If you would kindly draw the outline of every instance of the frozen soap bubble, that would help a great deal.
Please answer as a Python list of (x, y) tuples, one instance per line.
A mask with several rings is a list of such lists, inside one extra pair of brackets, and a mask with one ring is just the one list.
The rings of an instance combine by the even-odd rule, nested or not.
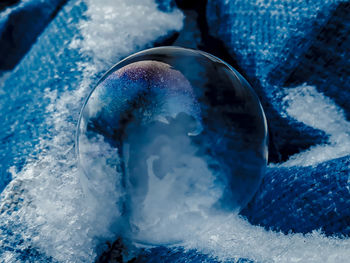
[(80, 164), (88, 181), (92, 182), (100, 192), (104, 191), (99, 182), (105, 182), (107, 178), (114, 177), (116, 191), (120, 191), (120, 213), (123, 220), (124, 235), (136, 242), (147, 244), (167, 244), (181, 241), (189, 234), (197, 230), (203, 222), (212, 216), (240, 211), (254, 195), (262, 179), (267, 160), (267, 128), (265, 116), (256, 94), (239, 73), (218, 58), (204, 52), (175, 47), (162, 47), (151, 49), (132, 55), (116, 65), (101, 79), (90, 95), (82, 110), (78, 126), (77, 147)]

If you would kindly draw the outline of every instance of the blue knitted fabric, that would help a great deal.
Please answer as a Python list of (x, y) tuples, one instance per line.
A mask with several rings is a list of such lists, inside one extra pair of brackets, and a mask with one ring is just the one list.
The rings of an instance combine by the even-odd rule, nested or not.
[[(268, 99), (269, 103), (288, 120), (288, 126), (292, 128), (296, 121), (285, 113), (279, 94), (288, 90), (288, 86), (292, 87), (305, 83), (315, 85), (317, 89), (333, 99), (345, 112), (349, 120), (350, 79), (349, 68), (350, 3), (345, 1), (227, 1), (208, 1), (207, 15), (211, 33), (220, 38), (245, 72), (250, 79), (259, 79), (260, 85), (256, 86), (260, 95)], [(268, 168), (262, 187), (247, 208), (242, 211), (251, 223), (265, 226), (266, 228), (286, 232), (298, 232), (305, 233), (320, 229), (327, 234), (350, 235), (349, 171), (349, 156), (307, 167), (277, 168)], [(277, 133), (274, 119), (270, 117), (267, 109), (268, 120), (272, 134)], [(289, 145), (300, 143), (292, 138), (288, 141)], [(286, 131), (294, 135), (288, 127)]]
[(31, 0), (21, 1), (14, 5), (9, 7), (0, 13), (0, 70), (8, 70), (13, 68), (30, 48), (34, 41), (55, 15), (55, 14), (66, 1), (67, 0), (51, 0), (47, 1)]
[[(300, 74), (306, 73), (300, 65), (307, 52), (313, 44), (323, 48), (322, 54), (333, 54), (339, 50), (339, 55), (334, 57), (343, 57), (345, 63), (328, 64), (327, 69), (333, 68), (337, 75), (341, 74), (343, 79), (346, 75), (346, 71), (340, 72), (337, 66), (341, 65), (342, 70), (346, 68), (344, 47), (349, 46), (343, 43), (341, 51), (335, 42), (343, 41), (347, 36), (347, 11), (342, 14), (338, 10), (347, 10), (343, 2), (330, 0), (324, 1), (319, 0), (305, 1), (281, 1), (277, 0), (265, 1), (247, 1), (243, 0), (229, 1), (208, 1), (207, 18), (211, 34), (221, 39), (231, 54), (238, 62), (241, 68), (255, 88), (262, 101), (269, 122), (270, 134), (270, 149), (276, 149), (277, 154), (271, 153), (269, 158), (275, 162), (287, 159), (290, 154), (304, 150), (315, 144), (326, 143), (327, 135), (308, 126), (297, 122), (292, 118), (285, 118), (282, 105), (278, 95), (283, 90), (284, 82), (294, 70), (299, 70)], [(336, 95), (340, 95), (339, 90), (344, 89), (346, 82), (342, 82), (340, 88), (335, 88), (336, 83), (332, 80), (329, 86), (326, 76), (316, 75), (314, 78), (327, 82), (328, 89)], [(315, 60), (322, 60), (316, 52), (313, 57), (315, 61), (309, 61), (308, 66), (320, 64), (319, 71), (327, 64)], [(319, 36), (322, 29), (328, 34), (323, 43), (315, 41)], [(333, 16), (340, 23), (340, 27), (336, 28), (335, 24), (330, 20)], [(305, 83), (307, 79), (298, 79), (299, 83)], [(330, 21), (328, 28), (323, 27)], [(333, 28), (333, 33), (329, 32), (329, 28)], [(329, 39), (334, 39), (338, 39), (331, 43)]]
[[(350, 232), (350, 193), (349, 188), (350, 154), (307, 166), (285, 166), (282, 162), (295, 153), (304, 151), (312, 145), (327, 143), (330, 135), (320, 129), (305, 125), (288, 115), (283, 98), (289, 89), (306, 82), (333, 100), (345, 113), (349, 120), (349, 12), (349, 3), (345, 1), (333, 1), (231, 0), (208, 1), (207, 18), (211, 34), (222, 40), (260, 96), (266, 112), (270, 128), (272, 160), (277, 163), (269, 166), (262, 184), (254, 198), (241, 213), (251, 224), (286, 233), (308, 233), (314, 230), (320, 230), (327, 235), (341, 236), (345, 241)], [(99, 237), (108, 218), (98, 216), (106, 211), (89, 211), (89, 206), (84, 206), (82, 194), (77, 190), (78, 186), (69, 184), (76, 180), (74, 157), (74, 134), (80, 108), (89, 89), (76, 93), (77, 88), (86, 84), (91, 88), (102, 74), (116, 61), (105, 61), (91, 51), (78, 46), (84, 39), (81, 22), (86, 20), (85, 13), (88, 8), (84, 1), (71, 1), (57, 15), (1, 87), (0, 98), (0, 115), (2, 125), (0, 129), (0, 173), (0, 191), (4, 189), (0, 198), (0, 261), (9, 262), (90, 262), (100, 254), (96, 252), (107, 239), (112, 242), (114, 237), (110, 235)], [(142, 251), (138, 258), (130, 262), (220, 262), (214, 255), (207, 255), (202, 250), (167, 247), (157, 247)], [(170, 23), (167, 29), (148, 38), (148, 31), (140, 37), (134, 36), (131, 41), (113, 43), (113, 51), (123, 50), (118, 56), (118, 60), (129, 54), (150, 46), (159, 38), (180, 29)], [(170, 1), (157, 1), (160, 9), (170, 14), (175, 8)], [(227, 262), (258, 262), (245, 255)], [(95, 238), (91, 243), (84, 243), (91, 235)], [(73, 220), (82, 221), (86, 224), (81, 226)], [(125, 50), (125, 46), (133, 45), (129, 52)], [(109, 200), (102, 200), (99, 206), (106, 204)], [(144, 22), (150, 14), (144, 13)], [(112, 42), (107, 36), (103, 41)], [(46, 210), (39, 210), (42, 203)], [(53, 197), (57, 204), (49, 202)], [(149, 43), (141, 42), (146, 37)], [(151, 4), (153, 1), (139, 1)], [(54, 117), (61, 121), (57, 124)]]
[(350, 103), (349, 105), (350, 95), (349, 89), (350, 83), (350, 61), (349, 57), (350, 49), (350, 2), (339, 3), (322, 27), (313, 38), (310, 45), (304, 51), (297, 61), (294, 67), (288, 66), (288, 62), (271, 72), (268, 79), (276, 85), (293, 86), (306, 82), (316, 86), (318, 90), (334, 100), (341, 108), (345, 110), (347, 119), (350, 119)]
[[(19, 66), (13, 71), (7, 80), (3, 85), (5, 87), (0, 94), (0, 104), (2, 125), (0, 129), (0, 138), (1, 144), (0, 155), (2, 159), (0, 163), (0, 171), (2, 175), (0, 178), (0, 192), (11, 181), (11, 175), (8, 169), (14, 164), (18, 170), (22, 169), (28, 155), (36, 156), (33, 152), (34, 148), (40, 140), (40, 134), (44, 136), (47, 131), (47, 127), (41, 123), (48, 101), (45, 97), (45, 87), (54, 88), (58, 93), (62, 92), (63, 88), (72, 87), (80, 78), (79, 72), (70, 70), (75, 67), (75, 57), (83, 62), (83, 59), (76, 50), (70, 49), (66, 49), (66, 56), (72, 60), (63, 59), (55, 54), (60, 54), (65, 42), (71, 36), (78, 35), (77, 24), (84, 10), (84, 4), (79, 8), (73, 9), (71, 15), (72, 19), (69, 24), (64, 21), (68, 17), (60, 18), (56, 18), (57, 22), (51, 25), (48, 33), (44, 34), (39, 42), (21, 62)], [(58, 72), (64, 76), (58, 81), (54, 76)], [(54, 33), (60, 31), (60, 35)], [(55, 64), (55, 70), (52, 69)], [(32, 97), (31, 94), (37, 94)], [(0, 48), (1, 52), (5, 52)]]
[(350, 236), (350, 195), (349, 186), (350, 162), (350, 156), (341, 158), (322, 163), (316, 166), (285, 168), (269, 168), (265, 176), (263, 183), (255, 197), (245, 209), (241, 213), (253, 224), (261, 225), (269, 229), (286, 232), (296, 232), (307, 233), (316, 230), (320, 230), (327, 235)]
[(239, 259), (232, 261), (227, 261), (223, 262), (204, 254), (202, 254), (195, 250), (185, 251), (181, 248), (170, 249), (165, 247), (158, 247), (147, 250), (145, 250), (135, 261), (139, 263), (164, 263), (168, 262), (184, 263), (220, 263), (218, 262), (225, 263), (253, 263), (253, 261), (246, 259)]
[[(54, 21), (39, 38), (38, 42), (10, 75), (3, 85), (3, 91), (0, 95), (0, 103), (2, 120), (1, 133), (1, 145), (0, 154), (3, 158), (0, 164), (0, 170), (3, 175), (0, 179), (0, 186), (1, 192), (13, 178), (4, 175), (9, 173), (9, 168), (14, 165), (18, 170), (22, 169), (28, 157), (36, 158), (35, 148), (41, 139), (47, 137), (48, 128), (41, 122), (49, 101), (45, 96), (45, 87), (50, 87), (57, 90), (58, 94), (62, 94), (64, 87), (72, 88), (81, 77), (78, 71), (72, 71), (71, 68), (75, 67), (75, 59), (84, 60), (75, 49), (66, 49), (63, 55), (61, 51), (64, 44), (71, 36), (78, 35), (77, 24), (85, 9), (85, 5), (81, 4), (71, 9), (69, 13), (63, 10)], [(15, 183), (10, 192), (9, 196), (1, 196), (0, 223), (1, 239), (2, 245), (0, 249), (1, 259), (7, 252), (12, 254), (10, 262), (56, 262), (31, 244), (32, 237), (24, 234), (27, 227), (22, 225), (15, 212), (22, 208), (21, 183)], [(57, 71), (63, 76), (59, 81), (54, 77)], [(68, 18), (72, 18), (70, 23), (65, 23)], [(56, 35), (57, 31), (61, 33)], [(70, 58), (70, 61), (64, 58)]]

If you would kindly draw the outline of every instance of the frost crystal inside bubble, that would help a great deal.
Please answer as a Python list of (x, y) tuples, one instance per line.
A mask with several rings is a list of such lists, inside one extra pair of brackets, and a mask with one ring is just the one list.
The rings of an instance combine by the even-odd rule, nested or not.
[(258, 99), (252, 89), (239, 73), (217, 58), (204, 52), (172, 47), (164, 47), (147, 50), (131, 56), (114, 66), (101, 80), (91, 93), (81, 113), (77, 137), (79, 160), (87, 178), (101, 178), (114, 174), (125, 190), (121, 200), (115, 200), (121, 204), (123, 235), (139, 243), (152, 244), (167, 244), (183, 241), (186, 234), (197, 230), (199, 224), (211, 216), (240, 210), (250, 200), (260, 184), (267, 161), (267, 130), (265, 117)]

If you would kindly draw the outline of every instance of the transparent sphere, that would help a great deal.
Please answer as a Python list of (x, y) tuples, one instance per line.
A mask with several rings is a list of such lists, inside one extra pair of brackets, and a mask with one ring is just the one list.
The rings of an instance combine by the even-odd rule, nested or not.
[[(267, 160), (267, 128), (265, 116), (257, 96), (249, 85), (238, 72), (218, 58), (204, 52), (175, 47), (161, 47), (139, 52), (125, 59), (113, 67), (99, 82), (91, 93), (83, 107), (78, 126), (77, 140), (79, 161), (87, 179), (93, 181), (97, 186), (109, 177), (120, 193), (120, 214), (124, 221), (123, 226), (125, 235), (137, 242), (148, 244), (167, 244), (182, 241), (185, 235), (197, 230), (204, 221), (221, 214), (239, 212), (254, 195), (262, 179)], [(99, 191), (104, 191), (103, 186)]]

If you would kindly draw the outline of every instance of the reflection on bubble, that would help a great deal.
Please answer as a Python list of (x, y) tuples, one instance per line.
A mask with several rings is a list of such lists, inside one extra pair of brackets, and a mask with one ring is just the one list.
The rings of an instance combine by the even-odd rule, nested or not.
[(216, 57), (203, 52), (173, 47), (162, 47), (144, 51), (131, 56), (114, 66), (100, 81), (90, 95), (81, 113), (77, 136), (78, 154), (81, 166), (87, 178), (99, 178), (115, 175), (124, 189), (123, 199), (115, 201), (121, 203), (124, 235), (137, 242), (148, 244), (166, 244), (183, 241), (185, 235), (198, 230), (198, 223), (214, 215), (236, 212), (243, 208), (252, 197), (260, 184), (267, 161), (267, 130), (265, 117), (257, 97), (249, 85), (240, 74)]

